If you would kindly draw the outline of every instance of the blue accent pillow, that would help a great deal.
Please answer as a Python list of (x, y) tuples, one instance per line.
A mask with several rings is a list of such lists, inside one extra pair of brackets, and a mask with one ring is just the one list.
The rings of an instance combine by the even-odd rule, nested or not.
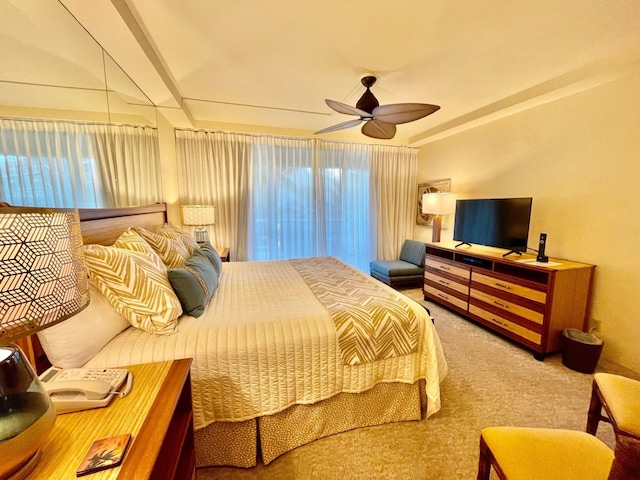
[(168, 270), (168, 278), (174, 291), (182, 306), (184, 313), (196, 317), (201, 316), (218, 286), (218, 275), (214, 267), (207, 257), (202, 253), (196, 250), (188, 260), (179, 268)]
[(222, 260), (218, 253), (210, 242), (206, 242), (200, 247), (199, 251), (207, 257), (214, 267), (219, 277), (222, 272)]

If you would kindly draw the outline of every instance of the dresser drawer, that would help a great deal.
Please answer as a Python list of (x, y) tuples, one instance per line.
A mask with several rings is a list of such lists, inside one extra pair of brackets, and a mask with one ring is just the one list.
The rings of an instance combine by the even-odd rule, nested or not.
[(542, 325), (543, 324), (544, 316), (542, 313), (532, 310), (521, 305), (516, 304), (494, 296), (479, 290), (472, 288), (470, 294), (471, 297), (482, 301), (500, 309)]
[(528, 329), (492, 313), (482, 309), (475, 305), (469, 305), (469, 313), (500, 327), (512, 333), (537, 345), (541, 345), (541, 334)]
[(469, 288), (468, 284), (459, 282), (436, 274), (429, 271), (425, 271), (424, 278), (426, 280), (448, 288), (454, 290), (458, 291), (464, 294), (468, 296)]
[(460, 277), (462, 279), (468, 281), (470, 276), (470, 270), (467, 268), (453, 265), (431, 258), (427, 256), (425, 259), (425, 268), (430, 268)]
[(467, 299), (463, 300), (455, 296), (448, 293), (442, 291), (430, 285), (424, 284), (424, 292), (443, 301), (455, 306), (459, 309), (466, 311), (468, 304)]
[(534, 289), (498, 278), (482, 274), (474, 271), (472, 275), (472, 281), (486, 285), (496, 289), (502, 291), (538, 302), (544, 304), (546, 301), (546, 292)]

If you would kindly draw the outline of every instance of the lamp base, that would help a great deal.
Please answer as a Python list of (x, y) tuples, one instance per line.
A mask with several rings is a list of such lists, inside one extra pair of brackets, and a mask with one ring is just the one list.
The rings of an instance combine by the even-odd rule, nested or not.
[(440, 242), (441, 238), (441, 234), (442, 216), (440, 215), (434, 215), (433, 217), (432, 236), (432, 242)]
[(206, 229), (202, 227), (199, 227), (194, 230), (194, 239), (195, 239), (197, 243), (201, 244), (207, 242), (209, 242), (209, 238), (208, 233)]
[(39, 451), (35, 451), (37, 452), (24, 464), (20, 467), (21, 468), (6, 479), (9, 480), (22, 480), (28, 477), (28, 476), (34, 469), (39, 461), (40, 453)]
[(47, 393), (20, 348), (14, 345), (2, 345), (0, 349), (0, 390), (4, 393), (0, 405), (0, 480), (24, 478), (36, 465), (39, 457), (38, 452), (55, 424), (56, 412)]

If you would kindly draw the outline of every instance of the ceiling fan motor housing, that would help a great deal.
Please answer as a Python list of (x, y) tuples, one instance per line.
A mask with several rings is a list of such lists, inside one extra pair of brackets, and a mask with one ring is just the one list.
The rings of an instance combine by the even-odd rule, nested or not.
[(366, 90), (362, 96), (358, 101), (355, 108), (371, 113), (374, 111), (372, 110), (380, 105), (374, 94), (370, 91), (370, 87), (378, 80), (375, 76), (366, 76), (361, 79), (361, 83), (366, 87)]

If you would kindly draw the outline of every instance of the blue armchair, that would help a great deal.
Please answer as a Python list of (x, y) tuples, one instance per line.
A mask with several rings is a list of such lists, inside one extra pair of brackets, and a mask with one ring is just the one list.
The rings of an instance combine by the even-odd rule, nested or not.
[(402, 247), (399, 260), (377, 261), (370, 262), (370, 275), (392, 287), (401, 286), (421, 286), (423, 282), (425, 251), (425, 243), (412, 240), (406, 240)]

